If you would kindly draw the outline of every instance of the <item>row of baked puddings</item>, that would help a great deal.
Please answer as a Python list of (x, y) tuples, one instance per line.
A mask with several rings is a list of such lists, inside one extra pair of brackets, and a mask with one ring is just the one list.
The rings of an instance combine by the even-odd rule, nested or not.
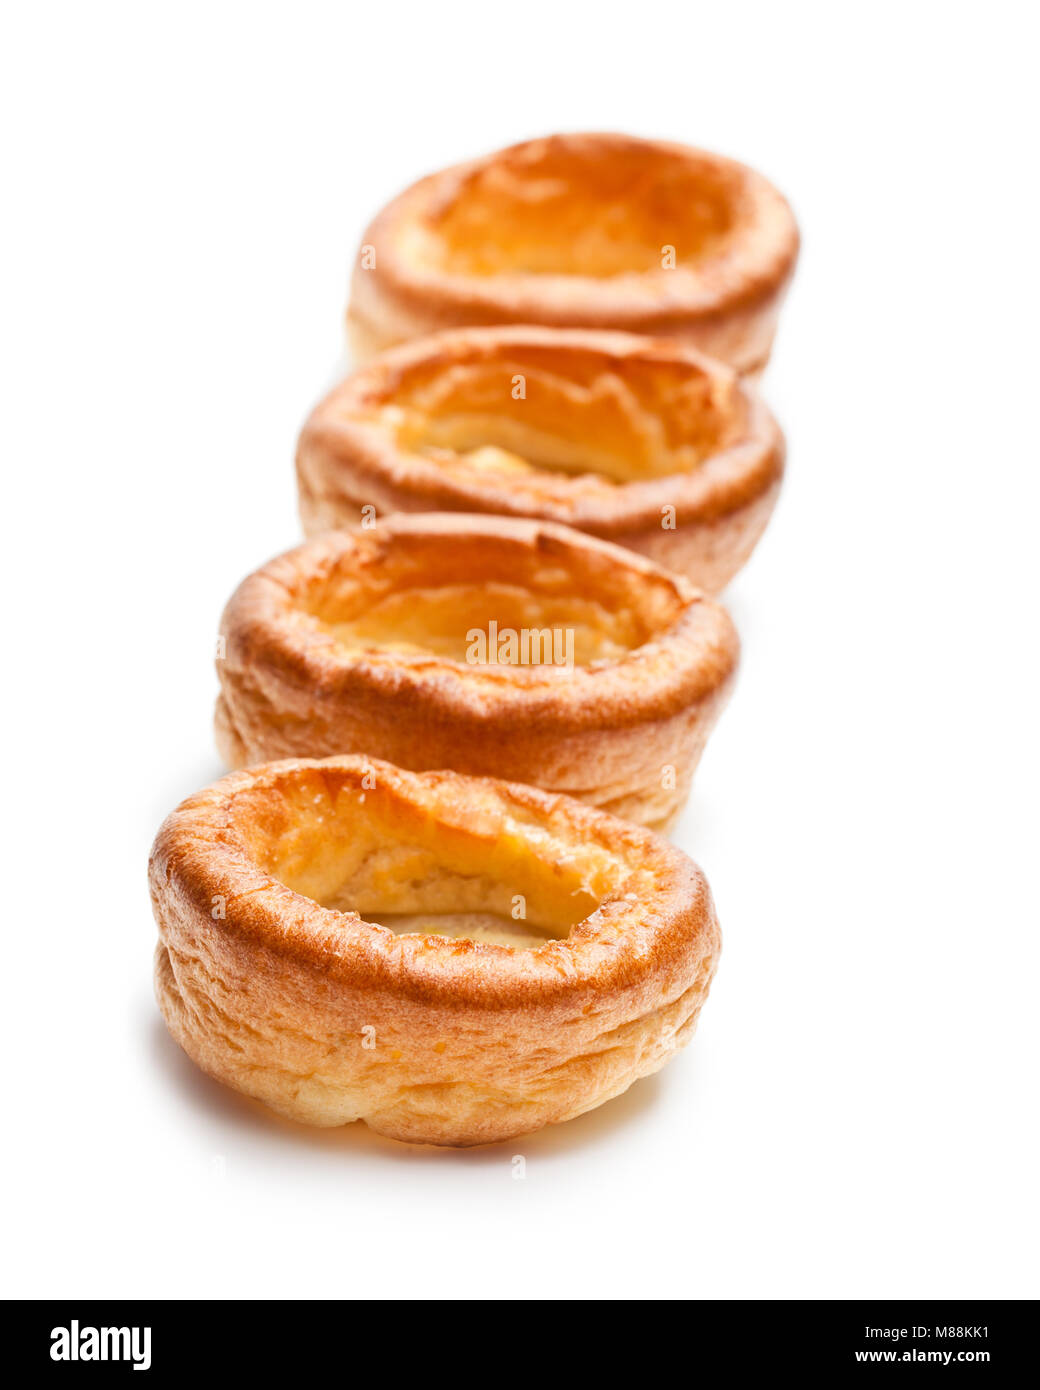
[(738, 637), (716, 594), (748, 558), (774, 507), (783, 467), (783, 437), (748, 377), (765, 364), (798, 241), (781, 195), (751, 170), (700, 151), (617, 136), (565, 136), (532, 142), (421, 181), (379, 215), (362, 239), (349, 314), (354, 345), (373, 358), (322, 401), (304, 427), (296, 460), (306, 542), (248, 576), (225, 608), (218, 650), (217, 744), (234, 773), (181, 805), (162, 826), (151, 859), (159, 1002), (172, 1035), (209, 1074), (293, 1118), (327, 1126), (362, 1119), (379, 1132), (416, 1143), (469, 1144), (505, 1139), (583, 1113), (659, 1067), (690, 1038), (717, 962), (720, 935), (701, 871), (658, 834), (679, 816), (695, 766), (734, 680)]

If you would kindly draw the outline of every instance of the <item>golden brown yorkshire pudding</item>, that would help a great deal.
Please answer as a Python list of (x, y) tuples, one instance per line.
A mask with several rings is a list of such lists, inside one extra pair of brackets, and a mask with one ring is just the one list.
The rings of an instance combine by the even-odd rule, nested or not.
[(442, 768), (535, 783), (660, 829), (672, 823), (686, 799), (694, 767), (728, 694), (737, 659), (737, 635), (726, 612), (679, 578), (630, 553), (565, 528), (495, 517), (428, 514), (382, 520), (373, 529), (325, 534), (276, 559), (246, 579), (227, 605), (222, 621), (216, 730), (219, 750), (232, 767), (290, 756), (366, 753), (417, 770)]
[(768, 521), (779, 490), (784, 460), (783, 436), (758, 394), (727, 367), (677, 343), (613, 333), (508, 327), (456, 331), (395, 349), (344, 380), (313, 412), (300, 436), (297, 457), (300, 511), (306, 533), (361, 523), (368, 516), (397, 511), (464, 511), (535, 517), (567, 524), (641, 552), (716, 593), (746, 561)]
[(588, 1111), (659, 1068), (691, 1037), (716, 964), (720, 939), (709, 889), (697, 866), (660, 837), (571, 800), (518, 785), (441, 773), (415, 774), (350, 756), (318, 761), (290, 760), (235, 773), (182, 803), (163, 823), (152, 850), (149, 882), (160, 936), (155, 972), (160, 1007), (173, 1037), (206, 1073), (293, 1119), (327, 1127), (363, 1120), (378, 1133), (409, 1142), (465, 1146), (511, 1138)]
[(424, 178), (391, 202), (365, 231), (353, 276), (348, 322), (353, 351), (359, 362), (396, 343), (446, 328), (514, 323), (629, 331), (679, 338), (747, 372), (759, 371), (768, 360), (781, 303), (798, 255), (798, 232), (788, 203), (766, 179), (737, 162), (681, 145), (614, 134), (569, 134), (536, 139)]

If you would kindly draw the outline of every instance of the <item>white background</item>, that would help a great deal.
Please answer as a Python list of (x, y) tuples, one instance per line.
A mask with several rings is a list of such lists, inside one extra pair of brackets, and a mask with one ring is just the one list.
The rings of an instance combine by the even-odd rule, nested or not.
[[(1037, 41), (1027, 5), (746, 5), (525, 4), (10, 6), (1, 36), (5, 589), (4, 1162), (6, 1292), (54, 1296), (1037, 1297), (1037, 507)], [(692, 1047), (663, 1073), (586, 1118), (507, 1146), (460, 1153), (409, 1149), (354, 1128), (315, 1133), (284, 1123), (199, 1075), (166, 1037), (153, 1002), (146, 855), (162, 815), (221, 771), (211, 738), (214, 633), (222, 604), (243, 574), (299, 538), (291, 461), (299, 423), (336, 368), (349, 263), (368, 216), (418, 174), (515, 140), (560, 129), (601, 128), (676, 138), (745, 158), (789, 194), (804, 231), (803, 257), (764, 388), (790, 438), (789, 475), (771, 530), (726, 597), (745, 641), (740, 687), (706, 754), (679, 838), (711, 879), (726, 938), (721, 970)]]

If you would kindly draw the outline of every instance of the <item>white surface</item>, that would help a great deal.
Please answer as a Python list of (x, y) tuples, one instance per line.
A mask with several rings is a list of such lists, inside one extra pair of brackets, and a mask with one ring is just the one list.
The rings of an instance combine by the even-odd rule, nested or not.
[[(1035, 36), (1026, 6), (874, 5), (857, 19), (843, 6), (296, 5), (25, 7), (6, 15), (0, 60), (4, 131), (3, 454), (7, 495), (5, 990), (6, 1291), (67, 1296), (1036, 1296), (1036, 779), (1037, 251)], [(291, 459), (296, 430), (338, 355), (348, 264), (367, 217), (414, 176), (533, 133), (614, 127), (705, 144), (757, 165), (790, 195), (804, 229), (803, 257), (765, 389), (790, 437), (789, 477), (771, 531), (727, 597), (746, 644), (740, 687), (707, 752), (679, 840), (708, 871), (724, 926), (724, 961), (693, 1046), (668, 1070), (592, 1116), (506, 1147), (460, 1154), (410, 1150), (355, 1128), (308, 1134), (199, 1077), (165, 1036), (153, 1002), (145, 856), (163, 814), (221, 771), (211, 741), (212, 647), (219, 610), (240, 576), (298, 538)]]

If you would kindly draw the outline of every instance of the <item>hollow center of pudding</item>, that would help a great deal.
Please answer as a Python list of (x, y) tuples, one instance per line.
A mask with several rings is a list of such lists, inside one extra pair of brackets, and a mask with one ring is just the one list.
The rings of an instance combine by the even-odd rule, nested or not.
[(381, 543), (378, 528), (368, 537), (363, 532), (338, 564), (297, 599), (304, 611), (349, 652), (377, 651), (434, 656), (475, 667), (572, 667), (621, 658), (665, 630), (681, 612), (683, 600), (667, 576), (647, 575), (619, 564), (615, 558), (556, 543), (548, 550), (524, 544), (509, 535), (392, 533)]
[(376, 925), (384, 926), (399, 935), (439, 936), (495, 943), (525, 949), (532, 949), (568, 933), (545, 929), (541, 926), (495, 912), (469, 911), (422, 911), (414, 913), (401, 913), (377, 909), (364, 912), (365, 919)]
[(261, 788), (247, 788), (232, 801), (232, 820), (260, 868), (294, 891), (336, 912), (356, 912), (364, 919), (400, 934), (464, 938), (531, 949), (565, 936), (615, 891), (625, 871), (622, 861), (598, 844), (572, 842), (548, 822), (508, 804), (479, 782), (466, 782), (463, 796), (455, 784), (408, 782), (414, 793), (381, 779), (378, 765), (364, 772), (312, 767), (294, 769)]
[(405, 371), (375, 411), (379, 424), (393, 435), (398, 450), (427, 457), (449, 472), (478, 473), (503, 485), (537, 485), (538, 474), (579, 475), (589, 484), (616, 486), (686, 473), (739, 440), (745, 430), (746, 408), (735, 379), (725, 372), (711, 373), (688, 361), (667, 361), (663, 356), (611, 355), (574, 346), (542, 347), (520, 343), (475, 349), (470, 356), (415, 364)]
[(507, 152), (477, 168), (433, 202), (417, 234), (426, 242), (415, 251), (449, 273), (478, 276), (527, 274), (602, 278), (694, 265), (719, 253), (734, 229), (739, 191), (737, 173), (712, 160), (678, 156), (649, 146), (623, 146), (579, 141), (538, 143)]
[(426, 653), (469, 664), (553, 665), (586, 665), (593, 661), (618, 657), (640, 643), (638, 627), (630, 613), (607, 611), (600, 603), (575, 595), (562, 598), (533, 594), (525, 588), (498, 583), (485, 586), (468, 585), (410, 588), (379, 597), (355, 617), (325, 623), (342, 646), (351, 651), (378, 649), (409, 653)]

